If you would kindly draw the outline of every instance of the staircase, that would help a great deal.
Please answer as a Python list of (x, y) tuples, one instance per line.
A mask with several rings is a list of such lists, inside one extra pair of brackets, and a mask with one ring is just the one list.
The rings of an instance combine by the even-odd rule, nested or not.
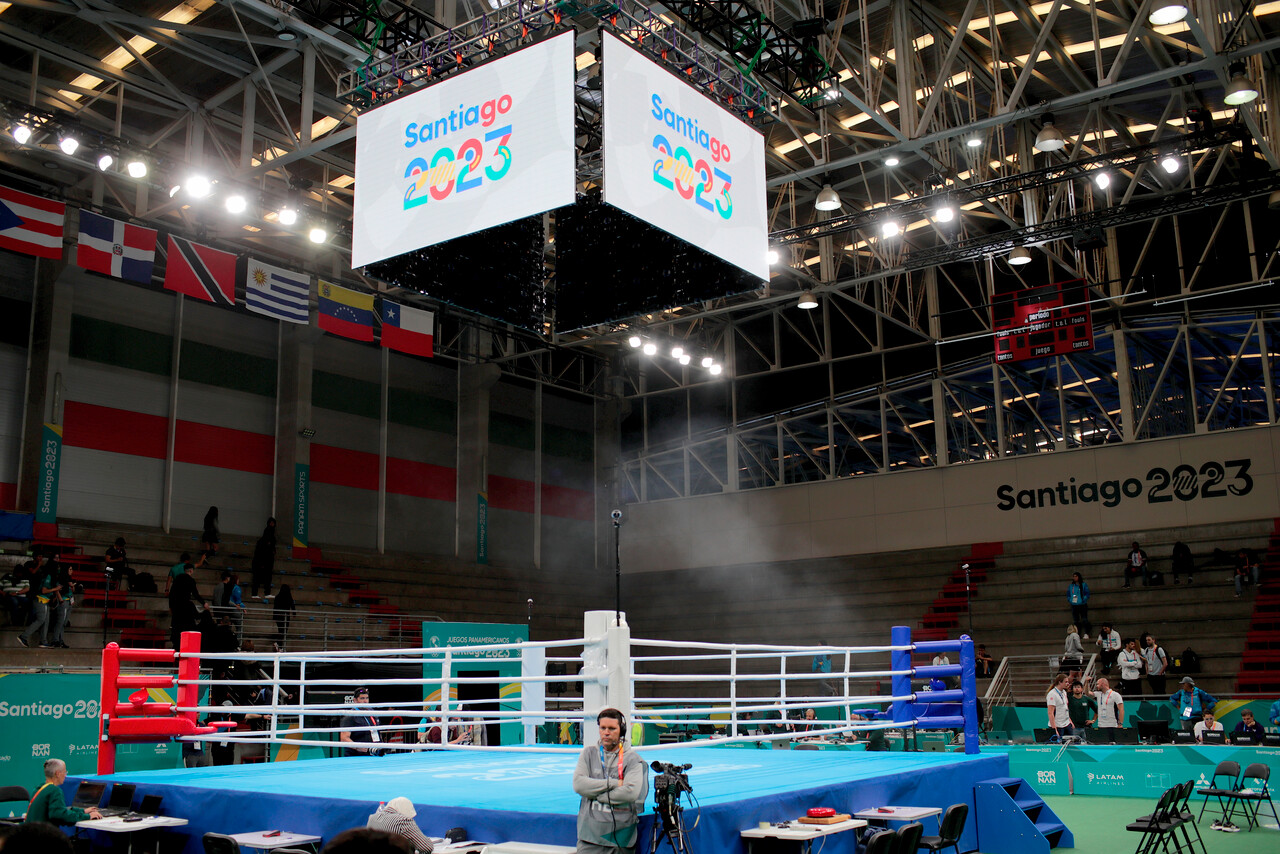
[(1261, 576), (1254, 597), (1252, 613), (1235, 685), (1235, 691), (1241, 693), (1273, 693), (1280, 680), (1280, 586), (1275, 575), (1280, 571), (1280, 519), (1277, 519), (1265, 555), (1261, 556)]
[(1040, 854), (1056, 848), (1074, 848), (1073, 834), (1024, 779), (1008, 777), (982, 781), (975, 785), (975, 801), (979, 850), (987, 854)]
[[(995, 558), (1003, 553), (1003, 543), (997, 542), (972, 544), (969, 555), (958, 563), (921, 620), (920, 628), (913, 632), (913, 637), (918, 640), (940, 640), (953, 637), (960, 631), (962, 617), (968, 612), (970, 598), (987, 578), (987, 572), (994, 566)], [(964, 567), (968, 564), (968, 579)]]

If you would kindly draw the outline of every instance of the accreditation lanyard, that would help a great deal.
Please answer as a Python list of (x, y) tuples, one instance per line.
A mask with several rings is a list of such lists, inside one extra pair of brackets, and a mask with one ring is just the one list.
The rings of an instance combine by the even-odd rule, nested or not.
[[(620, 783), (623, 779), (623, 767), (624, 761), (623, 757), (624, 751), (624, 744), (620, 740), (618, 748), (618, 759), (617, 778)], [(602, 767), (602, 772), (606, 767), (605, 760), (607, 755), (603, 745), (599, 745)]]

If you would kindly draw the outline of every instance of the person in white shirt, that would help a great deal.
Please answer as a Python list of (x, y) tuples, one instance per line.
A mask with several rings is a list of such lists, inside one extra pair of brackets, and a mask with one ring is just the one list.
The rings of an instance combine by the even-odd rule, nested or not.
[(1098, 704), (1097, 721), (1097, 728), (1102, 731), (1113, 731), (1124, 727), (1124, 711), (1123, 698), (1119, 692), (1111, 689), (1108, 678), (1099, 678), (1095, 684), (1094, 696)]
[(1100, 648), (1100, 666), (1103, 674), (1109, 676), (1123, 645), (1118, 632), (1114, 631), (1109, 623), (1103, 623), (1101, 632), (1095, 640), (1096, 645)]
[(1205, 731), (1210, 731), (1223, 732), (1223, 725), (1215, 719), (1213, 712), (1205, 712), (1203, 719), (1195, 724), (1193, 728), (1193, 733), (1195, 738), (1198, 743), (1203, 743)]
[(1142, 653), (1146, 666), (1147, 678), (1150, 685), (1152, 694), (1164, 696), (1166, 688), (1166, 682), (1165, 673), (1167, 669), (1167, 657), (1164, 650), (1160, 647), (1153, 636), (1147, 636), (1147, 648)]
[(1126, 642), (1125, 647), (1117, 658), (1117, 663), (1120, 669), (1120, 683), (1118, 687), (1122, 692), (1135, 693), (1140, 693), (1143, 659), (1137, 648), (1137, 639), (1130, 638)]
[(1070, 677), (1064, 673), (1059, 673), (1054, 680), (1054, 684), (1046, 696), (1049, 729), (1053, 730), (1057, 736), (1064, 737), (1072, 735), (1074, 730), (1070, 716), (1068, 699), (1070, 682)]

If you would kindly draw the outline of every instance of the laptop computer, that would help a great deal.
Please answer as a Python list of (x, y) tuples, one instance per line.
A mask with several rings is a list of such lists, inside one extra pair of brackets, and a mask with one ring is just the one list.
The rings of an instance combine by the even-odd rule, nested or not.
[(1254, 733), (1240, 732), (1234, 732), (1230, 734), (1230, 740), (1232, 744), (1241, 745), (1257, 745), (1258, 739)]
[(150, 794), (143, 796), (137, 810), (128, 812), (124, 815), (124, 819), (145, 818), (153, 817), (160, 815), (160, 809), (163, 798), (161, 795)]
[(106, 783), (94, 781), (83, 781), (79, 784), (71, 806), (81, 809), (86, 809), (90, 807), (98, 807), (106, 787)]
[(1225, 734), (1222, 730), (1215, 731), (1205, 731), (1203, 734), (1203, 744), (1221, 745), (1226, 743)]
[(1192, 732), (1185, 730), (1179, 730), (1173, 732), (1171, 735), (1171, 740), (1176, 744), (1181, 744), (1194, 743), (1195, 740)]
[(103, 817), (112, 817), (124, 815), (131, 812), (134, 793), (136, 788), (135, 784), (115, 783), (112, 788), (107, 805), (99, 809)]

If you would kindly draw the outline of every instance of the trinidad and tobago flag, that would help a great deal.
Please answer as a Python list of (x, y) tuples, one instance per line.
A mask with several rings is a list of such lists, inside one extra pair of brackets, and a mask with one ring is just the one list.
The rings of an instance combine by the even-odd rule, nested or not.
[(232, 307), (235, 306), (236, 254), (224, 252), (169, 234), (164, 288), (198, 299)]

